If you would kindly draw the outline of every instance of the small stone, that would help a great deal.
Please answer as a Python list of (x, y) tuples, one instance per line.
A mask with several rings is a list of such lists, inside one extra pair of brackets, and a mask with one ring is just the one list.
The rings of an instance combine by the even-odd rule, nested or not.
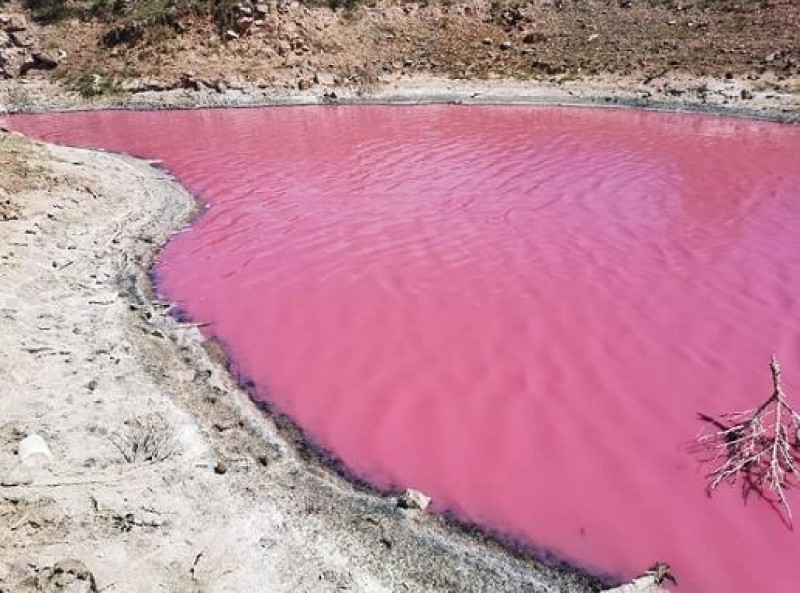
[(530, 44), (538, 43), (543, 41), (546, 39), (545, 35), (539, 32), (533, 31), (529, 31), (524, 34), (522, 39), (523, 43)]
[(511, 50), (512, 46), (511, 42), (507, 41), (504, 41), (499, 44), (498, 48), (504, 51)]
[(485, 45), (492, 45), (493, 43), (492, 39), (490, 38), (485, 38), (482, 40), (482, 44)]
[(57, 562), (52, 569), (51, 584), (58, 589), (65, 590), (76, 593), (83, 592), (97, 591), (96, 583), (94, 575), (82, 561), (75, 559), (67, 559)]
[(229, 29), (225, 31), (224, 30), (223, 37), (225, 40), (230, 41), (239, 39), (239, 34), (234, 31), (230, 29)]
[(589, 36), (587, 40), (590, 42), (594, 41), (600, 37), (600, 35), (596, 33), (594, 33)]
[(260, 3), (255, 5), (255, 10), (256, 14), (263, 16), (261, 17), (268, 15), (269, 13), (269, 8), (267, 4)]
[(742, 89), (740, 96), (742, 100), (750, 100), (754, 98), (754, 96), (752, 92), (746, 89)]
[(298, 85), (298, 89), (301, 91), (306, 91), (310, 89), (312, 85), (312, 83), (309, 79), (305, 78), (303, 78), (299, 80)]
[(214, 468), (214, 472), (219, 475), (224, 475), (229, 470), (228, 465), (225, 461), (220, 459), (216, 464)]
[(398, 498), (397, 504), (399, 508), (424, 510), (430, 505), (431, 499), (420, 491), (408, 489)]
[(18, 449), (18, 455), (21, 461), (25, 465), (45, 465), (52, 460), (52, 454), (45, 440), (40, 435), (32, 434), (23, 439), (19, 444)]

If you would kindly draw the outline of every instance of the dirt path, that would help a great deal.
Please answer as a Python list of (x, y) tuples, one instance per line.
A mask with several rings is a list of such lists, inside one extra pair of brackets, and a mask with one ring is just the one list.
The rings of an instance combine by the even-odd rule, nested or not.
[(99, 152), (35, 145), (20, 137), (0, 132), (0, 199), (6, 214), (0, 218), (0, 499), (0, 591), (543, 591), (598, 591), (600, 584), (585, 577), (516, 557), (425, 512), (398, 508), (396, 499), (359, 491), (320, 466), (300, 459), (283, 433), (231, 382), (216, 346), (204, 342), (196, 327), (178, 324), (151, 292), (146, 273), (154, 253), (174, 229), (188, 221), (196, 209), (193, 199), (163, 173), (141, 161)]

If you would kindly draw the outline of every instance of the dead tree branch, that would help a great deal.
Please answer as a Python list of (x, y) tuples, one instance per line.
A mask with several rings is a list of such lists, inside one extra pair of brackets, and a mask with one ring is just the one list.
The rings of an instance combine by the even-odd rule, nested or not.
[(696, 446), (707, 454), (705, 461), (713, 466), (707, 477), (709, 495), (724, 481), (733, 484), (741, 480), (745, 495), (753, 491), (782, 508), (787, 524), (792, 526), (792, 512), (786, 497), (786, 490), (796, 484), (800, 454), (800, 415), (789, 405), (781, 380), (781, 366), (773, 354), (770, 364), (774, 392), (758, 408), (744, 412), (724, 415), (716, 419), (701, 413), (700, 418), (711, 427), (696, 438)]

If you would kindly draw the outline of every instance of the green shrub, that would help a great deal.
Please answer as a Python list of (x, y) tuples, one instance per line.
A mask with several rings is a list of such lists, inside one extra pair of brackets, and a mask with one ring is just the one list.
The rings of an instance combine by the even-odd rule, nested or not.
[(75, 84), (75, 90), (84, 98), (89, 98), (116, 93), (120, 91), (119, 81), (113, 76), (106, 75), (96, 72), (88, 72), (80, 77)]
[(66, 17), (70, 14), (70, 8), (65, 0), (25, 0), (24, 4), (31, 12), (34, 19), (45, 22), (50, 22), (60, 20)]

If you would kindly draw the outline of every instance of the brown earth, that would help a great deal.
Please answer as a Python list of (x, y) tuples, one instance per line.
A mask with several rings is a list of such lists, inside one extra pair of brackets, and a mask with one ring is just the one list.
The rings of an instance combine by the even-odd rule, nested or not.
[[(96, 8), (106, 4), (73, 1), (70, 5), (73, 15), (53, 24), (35, 23), (28, 12), (32, 49), (20, 48), (5, 70), (14, 77), (24, 58), (37, 48), (59, 63), (54, 70), (31, 68), (26, 75), (51, 77), (89, 94), (129, 90), (208, 86), (217, 88), (249, 82), (267, 87), (306, 89), (318, 81), (331, 88), (342, 86), (368, 89), (388, 77), (429, 75), (457, 79), (509, 79), (563, 82), (608, 75), (637, 79), (659, 89), (671, 75), (754, 80), (760, 87), (790, 93), (800, 93), (800, 4), (795, 0), (486, 0), (423, 2), (377, 0), (334, 9), (326, 4), (289, 2), (252, 3), (248, 0), (227, 3), (223, 16), (198, 16), (198, 0), (182, 0), (172, 5), (156, 0), (135, 0), (117, 14)], [(16, 0), (4, 9), (9, 13), (20, 10)]]

